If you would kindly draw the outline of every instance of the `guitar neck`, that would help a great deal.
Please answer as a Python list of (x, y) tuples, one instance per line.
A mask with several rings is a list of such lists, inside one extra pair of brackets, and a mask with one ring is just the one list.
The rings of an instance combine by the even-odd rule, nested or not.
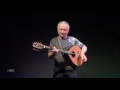
[[(60, 49), (59, 50), (59, 51), (66, 54), (70, 54), (71, 55), (75, 53), (70, 52)], [(45, 46), (44, 44), (44, 48), (51, 50), (53, 49), (49, 46)]]

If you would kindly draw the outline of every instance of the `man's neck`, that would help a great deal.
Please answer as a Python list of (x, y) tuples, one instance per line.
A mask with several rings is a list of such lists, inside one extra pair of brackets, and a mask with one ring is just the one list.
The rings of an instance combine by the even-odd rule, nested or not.
[(67, 36), (63, 38), (59, 36), (60, 39), (66, 39), (67, 37)]

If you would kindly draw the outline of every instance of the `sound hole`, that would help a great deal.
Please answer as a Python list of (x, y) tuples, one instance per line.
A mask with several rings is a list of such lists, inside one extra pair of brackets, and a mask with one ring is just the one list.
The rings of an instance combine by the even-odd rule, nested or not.
[(75, 57), (75, 53), (76, 52), (72, 51), (72, 57)]

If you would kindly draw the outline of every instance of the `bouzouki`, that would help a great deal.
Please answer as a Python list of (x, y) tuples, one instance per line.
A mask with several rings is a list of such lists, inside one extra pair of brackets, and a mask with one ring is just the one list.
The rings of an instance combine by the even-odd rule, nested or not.
[[(67, 51), (60, 49), (58, 50), (63, 53), (68, 54), (68, 55), (70, 59), (73, 63), (74, 64), (77, 66), (81, 66), (83, 62), (83, 60), (80, 55), (81, 54), (81, 50), (79, 46), (75, 45), (76, 46), (73, 46)], [(52, 50), (52, 48), (53, 47), (44, 45), (41, 43), (36, 42), (38, 43), (33, 43), (32, 45), (34, 49), (35, 51), (35, 49), (38, 50), (44, 49), (48, 49)]]

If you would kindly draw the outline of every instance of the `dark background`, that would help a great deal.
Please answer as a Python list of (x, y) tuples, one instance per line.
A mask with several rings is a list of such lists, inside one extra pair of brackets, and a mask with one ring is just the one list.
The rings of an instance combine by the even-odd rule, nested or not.
[[(0, 12), (0, 47), (1, 45), (0, 52), (0, 77), (3, 78), (52, 78), (53, 72), (54, 61), (47, 58), (47, 50), (41, 50), (40, 52), (36, 52), (32, 50), (32, 42), (37, 41), (41, 42), (46, 45), (49, 45), (49, 42), (52, 38), (57, 36), (57, 23), (60, 21), (65, 20), (69, 22), (71, 27), (71, 30), (69, 34), (77, 38), (82, 42), (87, 45), (88, 49), (87, 55), (88, 61), (78, 68), (78, 77), (81, 78), (116, 78), (120, 77), (120, 50), (119, 46), (120, 32), (119, 33), (120, 25), (120, 13), (118, 12)], [(14, 72), (7, 72), (7, 69), (14, 69)]]

